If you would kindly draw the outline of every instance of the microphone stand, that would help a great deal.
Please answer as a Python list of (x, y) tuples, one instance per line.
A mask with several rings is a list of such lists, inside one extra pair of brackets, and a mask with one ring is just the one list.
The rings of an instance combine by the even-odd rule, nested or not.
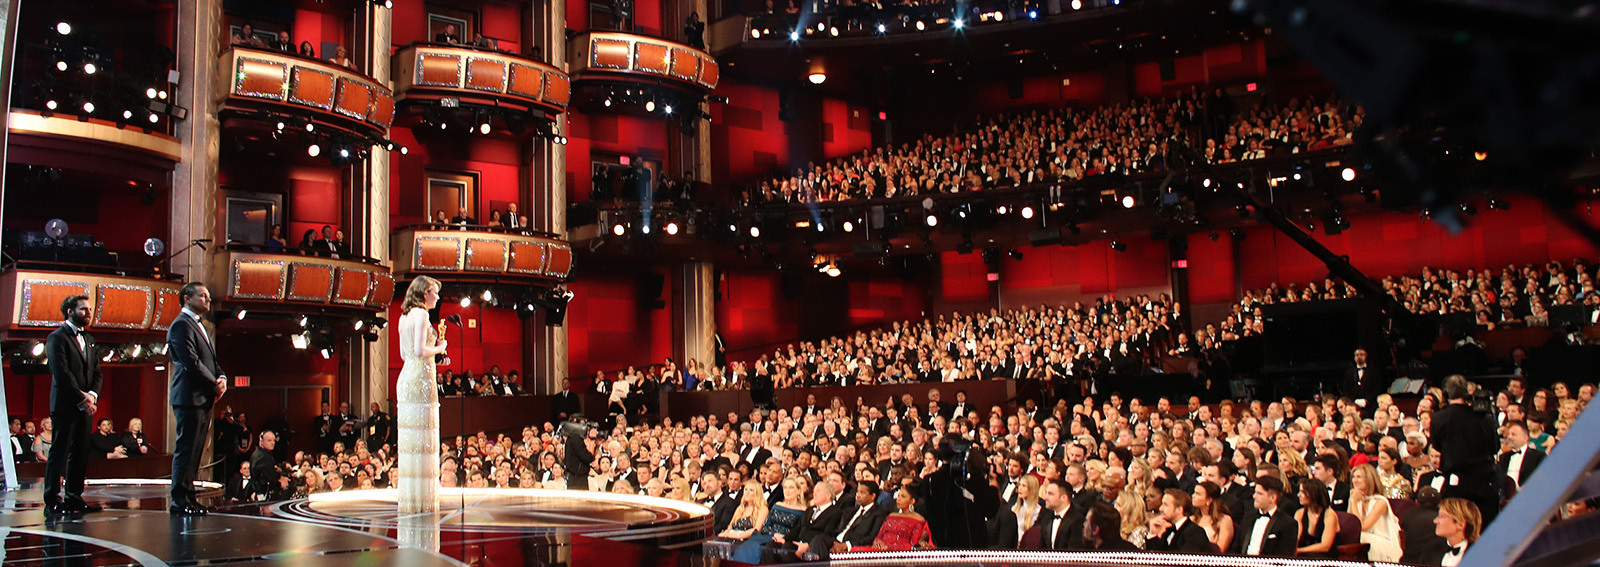
[(212, 239), (196, 239), (191, 241), (189, 245), (170, 253), (165, 257), (153, 263), (145, 268), (146, 271), (162, 265), (168, 262), (177, 255), (197, 246), (203, 251), (208, 250), (204, 243), (212, 242)]

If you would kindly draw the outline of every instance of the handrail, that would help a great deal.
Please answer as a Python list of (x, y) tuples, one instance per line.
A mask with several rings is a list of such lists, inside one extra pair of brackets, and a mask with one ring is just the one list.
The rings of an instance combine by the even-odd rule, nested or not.
[(263, 244), (229, 243), (224, 246), (224, 250), (233, 251), (272, 254), (310, 256), (363, 263), (377, 267), (386, 267), (382, 262), (374, 258), (352, 253), (336, 253), (326, 250), (311, 249), (289, 246), (273, 247)]
[(423, 230), (455, 230), (499, 233), (517, 235), (542, 237), (554, 239), (564, 239), (561, 235), (551, 232), (534, 230), (523, 228), (514, 228), (494, 225), (443, 223), (414, 223), (391, 228), (391, 234), (397, 234), (403, 231), (416, 229)]
[(163, 281), (182, 281), (184, 277), (174, 274), (160, 272), (148, 269), (131, 269), (119, 267), (89, 264), (32, 260), (16, 260), (0, 266), (0, 274), (18, 270), (32, 269), (113, 276), (146, 278)]

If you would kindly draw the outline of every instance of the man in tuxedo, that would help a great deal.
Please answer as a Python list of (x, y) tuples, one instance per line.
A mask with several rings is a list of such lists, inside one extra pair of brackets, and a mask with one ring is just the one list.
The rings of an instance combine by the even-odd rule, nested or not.
[(203, 515), (210, 511), (195, 500), (193, 483), (196, 478), (209, 429), (213, 404), (227, 391), (227, 378), (218, 365), (212, 336), (204, 326), (202, 316), (210, 311), (211, 295), (203, 282), (190, 282), (180, 290), (179, 299), (184, 308), (168, 328), (167, 349), (173, 366), (172, 378), (169, 388), (169, 401), (175, 416), (176, 440), (172, 464), (172, 502), (168, 512), (183, 515)]
[(1236, 554), (1261, 555), (1291, 557), (1297, 553), (1296, 539), (1297, 525), (1291, 509), (1279, 505), (1284, 489), (1283, 482), (1275, 477), (1268, 476), (1257, 479), (1253, 500), (1255, 510), (1253, 514), (1246, 515), (1239, 526), (1232, 552)]
[(276, 446), (277, 436), (275, 432), (267, 430), (260, 433), (256, 448), (249, 459), (251, 475), (253, 480), (251, 489), (257, 501), (271, 500), (279, 495), (279, 472), (276, 459), (272, 453)]
[(1529, 446), (1529, 436), (1526, 425), (1523, 421), (1513, 421), (1507, 423), (1503, 437), (1510, 449), (1500, 454), (1497, 460), (1497, 467), (1501, 476), (1505, 477), (1503, 499), (1507, 499), (1525, 486), (1528, 479), (1547, 455), (1542, 451)]
[(1065, 550), (1082, 548), (1082, 536), (1084, 515), (1074, 503), (1068, 486), (1060, 479), (1048, 479), (1041, 489), (1041, 495), (1044, 506), (1035, 525), (1040, 528), (1039, 545), (1041, 549)]
[(82, 495), (90, 448), (89, 437), (103, 379), (93, 337), (86, 332), (92, 310), (86, 295), (73, 295), (63, 300), (60, 309), (65, 319), (64, 323), (47, 337), (46, 349), (52, 380), (50, 395), (51, 418), (54, 425), (53, 443), (47, 456), (44, 500), (48, 511), (55, 514), (98, 512), (102, 507), (83, 501)]
[(1147, 540), (1146, 547), (1148, 551), (1167, 551), (1189, 553), (1210, 553), (1211, 543), (1205, 531), (1200, 525), (1188, 520), (1191, 511), (1189, 494), (1179, 489), (1169, 488), (1164, 491), (1159, 509), (1159, 515), (1150, 519), (1148, 528), (1151, 535)]
[(314, 420), (312, 430), (316, 438), (316, 449), (319, 453), (328, 454), (332, 452), (333, 446), (338, 430), (337, 422), (331, 411), (329, 402), (323, 401), (320, 413)]
[(1340, 460), (1333, 454), (1320, 454), (1315, 459), (1311, 468), (1312, 476), (1317, 480), (1325, 484), (1328, 488), (1330, 499), (1330, 508), (1340, 512), (1348, 512), (1350, 488), (1348, 482), (1339, 482), (1339, 476)]
[(1242, 516), (1250, 507), (1253, 494), (1249, 487), (1234, 481), (1237, 471), (1231, 461), (1220, 461), (1202, 468), (1202, 475), (1204, 480), (1216, 484), (1222, 495), (1222, 500), (1230, 515), (1237, 517)]
[(830, 552), (846, 552), (870, 547), (875, 539), (885, 519), (891, 511), (890, 506), (878, 504), (876, 500), (880, 491), (879, 485), (872, 481), (860, 481), (855, 488), (852, 505), (845, 507), (842, 511), (839, 529), (832, 537), (819, 537), (812, 541), (810, 548), (822, 560), (828, 560)]
[(555, 395), (552, 404), (552, 412), (559, 420), (567, 420), (581, 412), (581, 403), (577, 395), (570, 390), (570, 379), (563, 378), (561, 391)]
[(1444, 498), (1465, 498), (1476, 505), (1485, 523), (1491, 523), (1498, 513), (1500, 496), (1496, 488), (1495, 448), (1499, 445), (1493, 418), (1486, 414), (1475, 411), (1470, 401), (1471, 396), (1469, 382), (1459, 374), (1445, 378), (1444, 392), (1449, 404), (1434, 412), (1428, 437), (1441, 454), (1439, 470), (1445, 477), (1444, 486), (1439, 489)]
[(435, 34), (434, 41), (438, 43), (453, 44), (460, 45), (461, 41), (460, 33), (456, 25), (452, 24), (447, 24), (442, 32)]
[(589, 490), (589, 484), (590, 464), (594, 461), (593, 448), (599, 430), (593, 427), (588, 427), (582, 432), (569, 434), (566, 440), (566, 446), (564, 458), (564, 467), (566, 474), (566, 482), (568, 490)]
[(774, 534), (773, 542), (787, 548), (792, 548), (797, 556), (805, 557), (810, 550), (812, 542), (820, 539), (825, 543), (827, 539), (837, 532), (837, 526), (841, 520), (842, 512), (840, 507), (834, 505), (834, 489), (829, 483), (823, 482), (814, 487), (810, 505), (798, 521), (786, 534)]
[(700, 488), (708, 495), (699, 502), (712, 510), (713, 522), (713, 533), (721, 533), (731, 522), (732, 517), (738, 506), (739, 500), (730, 498), (731, 493), (723, 490), (721, 480), (715, 472), (708, 472), (703, 474), (700, 483)]
[(128, 457), (126, 451), (122, 447), (121, 436), (115, 432), (112, 421), (108, 418), (101, 418), (97, 423), (96, 431), (90, 437), (89, 443), (91, 451), (91, 459), (118, 459)]
[[(1378, 395), (1385, 392), (1387, 385), (1383, 379), (1381, 370), (1368, 365), (1368, 352), (1364, 349), (1355, 349), (1352, 366), (1346, 369), (1342, 384), (1341, 395), (1355, 399), (1358, 406), (1365, 409)], [(1367, 408), (1366, 413), (1370, 416), (1371, 410)]]

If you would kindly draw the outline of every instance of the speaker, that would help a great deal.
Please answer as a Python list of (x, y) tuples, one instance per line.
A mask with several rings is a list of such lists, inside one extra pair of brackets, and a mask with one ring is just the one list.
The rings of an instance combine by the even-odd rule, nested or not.
[(1061, 229), (1059, 228), (1048, 228), (1030, 231), (1029, 236), (1030, 243), (1036, 247), (1041, 246), (1059, 244), (1062, 240)]
[(1175, 63), (1172, 58), (1163, 58), (1158, 61), (1160, 80), (1164, 82), (1176, 80)]

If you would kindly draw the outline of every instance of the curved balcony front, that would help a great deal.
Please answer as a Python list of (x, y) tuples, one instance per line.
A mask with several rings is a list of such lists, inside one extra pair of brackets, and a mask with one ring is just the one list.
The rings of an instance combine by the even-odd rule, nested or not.
[(353, 70), (322, 61), (275, 51), (235, 46), (221, 53), (219, 65), (230, 72), (219, 74), (226, 81), (224, 110), (246, 113), (259, 113), (263, 118), (273, 115), (288, 115), (300, 118), (313, 124), (370, 139), (386, 138), (394, 113), (394, 99), (390, 89), (372, 79)]
[(449, 225), (415, 225), (398, 229), (391, 240), (395, 274), (401, 277), (412, 275), (427, 275), (454, 282), (523, 283), (553, 285), (564, 281), (571, 272), (573, 257), (570, 243), (559, 239), (555, 235), (505, 231), (479, 226), (454, 228)]
[(716, 88), (720, 78), (720, 67), (712, 55), (702, 50), (660, 38), (628, 33), (603, 31), (592, 31), (578, 34), (569, 41), (569, 59), (574, 65), (574, 81), (592, 80), (667, 86), (699, 95), (708, 94)]
[(61, 302), (74, 294), (88, 296), (94, 308), (90, 328), (99, 333), (133, 335), (163, 333), (182, 308), (177, 295), (184, 282), (145, 276), (89, 271), (66, 271), (42, 267), (12, 269), (0, 276), (0, 304), (11, 314), (9, 323), (4, 328), (6, 338), (42, 337), (62, 324)]
[(531, 112), (538, 111), (551, 118), (565, 110), (570, 100), (570, 82), (567, 74), (553, 66), (505, 52), (473, 49), (450, 45), (416, 43), (403, 48), (393, 56), (395, 95), (398, 102), (423, 101), (430, 102), (450, 98), (466, 104), (480, 104), (493, 107), (519, 107)]
[(226, 289), (214, 294), (234, 307), (254, 310), (335, 315), (377, 313), (386, 309), (394, 297), (394, 279), (388, 268), (368, 259), (343, 258), (263, 251), (258, 247), (232, 246), (226, 251), (229, 260), (221, 266), (226, 272), (213, 279), (227, 282)]
[(107, 120), (42, 112), (15, 108), (10, 110), (8, 127), (11, 135), (8, 161), (115, 176), (155, 184), (165, 184), (180, 157), (180, 142), (168, 134)]

